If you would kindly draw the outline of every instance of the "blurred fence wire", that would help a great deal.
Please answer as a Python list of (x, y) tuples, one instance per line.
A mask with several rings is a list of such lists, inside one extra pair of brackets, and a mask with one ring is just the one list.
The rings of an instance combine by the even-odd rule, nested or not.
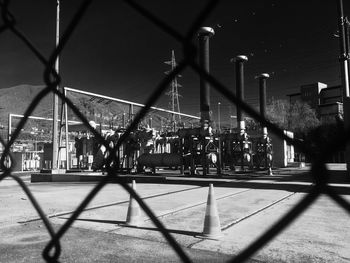
[[(309, 193), (275, 224), (241, 252), (230, 260), (230, 262), (243, 262), (255, 253), (274, 238), (301, 214), (322, 194), (326, 194), (340, 206), (350, 213), (350, 204), (342, 197), (336, 193), (328, 183), (329, 173), (325, 164), (326, 159), (350, 138), (348, 129), (344, 131), (330, 143), (321, 147), (317, 152), (313, 151), (310, 145), (304, 144), (285, 135), (283, 131), (276, 126), (260, 116), (258, 112), (243, 101), (239, 99), (226, 87), (218, 80), (204, 70), (197, 62), (196, 34), (206, 19), (220, 2), (216, 0), (208, 1), (189, 27), (186, 36), (182, 34), (163, 21), (161, 17), (153, 15), (147, 8), (135, 1), (129, 0), (123, 0), (126, 4), (174, 39), (182, 44), (184, 57), (172, 72), (164, 77), (149, 96), (144, 107), (138, 113), (134, 119), (112, 150), (105, 140), (103, 144), (113, 153), (138, 125), (175, 77), (186, 69), (190, 68), (210, 83), (211, 87), (220, 93), (233, 103), (239, 106), (242, 110), (268, 128), (269, 130), (312, 157), (312, 167), (311, 172), (314, 182)], [(5, 147), (4, 153), (1, 158), (1, 167), (3, 172), (0, 176), (0, 181), (9, 177), (14, 179), (27, 195), (43, 222), (51, 238), (41, 254), (47, 262), (59, 262), (61, 251), (60, 241), (62, 237), (99, 191), (110, 181), (111, 177), (118, 180), (118, 172), (116, 167), (111, 165), (106, 174), (101, 181), (97, 183), (71, 216), (56, 232), (37, 201), (21, 178), (13, 174), (12, 167), (8, 168), (6, 164), (7, 158), (11, 158), (10, 148), (19, 136), (29, 117), (43, 98), (51, 93), (57, 94), (62, 101), (89, 127), (91, 132), (102, 142), (102, 136), (91, 127), (87, 119), (78, 109), (57, 87), (61, 81), (60, 75), (55, 70), (55, 61), (64, 48), (92, 1), (84, 0), (76, 11), (74, 16), (61, 36), (59, 43), (47, 59), (34, 45), (29, 37), (25, 36), (16, 26), (16, 15), (11, 13), (9, 6), (10, 0), (0, 0), (2, 24), (0, 28), (0, 33), (11, 32), (16, 36), (30, 49), (32, 53), (45, 67), (43, 74), (46, 86), (32, 101), (8, 142), (0, 137), (1, 142)], [(163, 225), (156, 217), (153, 212), (130, 186), (125, 181), (119, 180), (119, 183), (140, 205), (179, 256), (183, 262), (192, 262), (188, 256)], [(106, 162), (113, 163), (116, 154), (110, 154)]]

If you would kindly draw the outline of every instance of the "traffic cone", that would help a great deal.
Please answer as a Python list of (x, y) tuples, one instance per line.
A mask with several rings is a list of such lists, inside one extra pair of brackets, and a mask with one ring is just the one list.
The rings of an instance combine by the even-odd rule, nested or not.
[[(138, 226), (141, 224), (140, 209), (138, 202), (130, 195), (130, 199), (129, 204), (126, 221), (126, 223), (124, 223), (128, 226)], [(136, 190), (136, 184), (135, 180), (132, 180), (132, 188), (135, 192)]]
[(204, 223), (203, 233), (199, 236), (198, 237), (210, 239), (219, 239), (222, 235), (220, 222), (217, 209), (216, 200), (214, 196), (214, 191), (213, 184), (209, 184), (209, 191), (207, 200), (207, 204)]

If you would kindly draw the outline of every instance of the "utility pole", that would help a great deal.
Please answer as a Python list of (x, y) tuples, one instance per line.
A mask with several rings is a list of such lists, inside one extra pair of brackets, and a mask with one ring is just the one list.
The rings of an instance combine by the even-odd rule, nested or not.
[[(166, 94), (170, 96), (170, 101), (171, 99), (170, 105), (170, 109), (171, 111), (180, 113), (179, 95), (178, 90), (179, 87), (183, 87), (177, 82), (177, 77), (181, 77), (181, 75), (176, 75), (173, 79), (171, 83), (170, 91), (166, 93)], [(174, 50), (172, 50), (172, 56), (170, 61), (163, 62), (166, 64), (171, 66), (171, 70), (170, 72), (168, 71), (164, 73), (168, 74), (174, 70), (177, 64), (176, 63)], [(172, 115), (172, 119), (171, 117), (172, 126), (174, 133), (176, 130), (176, 116), (173, 112)], [(178, 115), (178, 122), (181, 122), (181, 117), (182, 116)]]
[[(343, 101), (344, 123), (344, 129), (346, 130), (350, 129), (350, 100), (349, 77), (349, 65), (350, 61), (349, 40), (349, 26), (347, 18), (344, 15), (343, 0), (338, 0), (337, 4), (338, 12), (338, 24), (340, 47), (340, 58), (341, 73), (343, 93)], [(350, 143), (346, 143), (345, 155), (345, 159), (347, 167), (347, 174), (350, 175)]]
[[(59, 168), (58, 161), (58, 96), (57, 94), (53, 94), (53, 122), (52, 143), (52, 167), (51, 167), (53, 171), (58, 169)], [(59, 30), (60, 18), (60, 0), (56, 0), (56, 5), (57, 3), (56, 10), (56, 47), (58, 46), (59, 42), (59, 38), (60, 34)], [(58, 75), (59, 71), (59, 56), (57, 56), (55, 63), (55, 70)], [(59, 84), (55, 89), (59, 90)]]

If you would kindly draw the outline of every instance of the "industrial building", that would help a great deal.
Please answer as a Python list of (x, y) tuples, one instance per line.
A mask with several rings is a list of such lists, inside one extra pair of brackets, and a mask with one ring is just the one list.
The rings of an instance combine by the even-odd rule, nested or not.
[[(315, 110), (318, 117), (322, 124), (333, 124), (342, 119), (343, 117), (343, 90), (341, 85), (333, 86), (328, 87), (328, 85), (320, 82), (315, 83), (306, 85), (302, 85), (300, 88), (300, 92), (286, 95), (289, 97), (289, 102), (292, 103), (296, 101), (302, 101), (307, 103)], [(345, 149), (334, 153), (332, 157), (327, 161), (329, 162), (340, 163), (345, 162), (344, 155)]]
[(315, 83), (306, 85), (302, 85), (300, 88), (300, 92), (286, 95), (289, 97), (289, 102), (292, 103), (296, 101), (302, 101), (308, 103), (311, 107), (311, 108), (315, 109), (318, 116), (320, 120), (324, 123), (335, 122), (335, 120), (343, 115), (343, 98), (342, 93), (343, 93), (341, 85), (334, 86), (328, 87), (328, 85), (320, 82)]

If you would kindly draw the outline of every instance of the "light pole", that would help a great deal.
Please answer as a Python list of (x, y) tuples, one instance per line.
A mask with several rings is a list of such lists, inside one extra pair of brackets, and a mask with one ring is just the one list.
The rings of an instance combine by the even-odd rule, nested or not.
[(221, 116), (220, 111), (220, 107), (221, 103), (219, 101), (218, 104), (218, 130), (220, 134), (221, 130), (221, 117), (220, 114)]
[[(58, 163), (58, 96), (57, 94), (53, 94), (53, 122), (52, 143), (52, 170), (56, 170), (59, 168)], [(56, 0), (56, 43), (56, 49), (59, 43), (59, 36), (60, 10), (60, 1)], [(55, 70), (58, 75), (59, 71), (59, 56), (57, 56), (55, 63)], [(56, 89), (59, 90), (59, 86), (57, 86)]]

